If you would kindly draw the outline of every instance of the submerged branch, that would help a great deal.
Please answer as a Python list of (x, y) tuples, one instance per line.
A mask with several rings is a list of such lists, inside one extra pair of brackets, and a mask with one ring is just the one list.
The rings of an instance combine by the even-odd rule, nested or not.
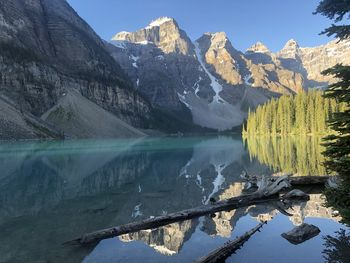
[(247, 232), (243, 235), (239, 237), (232, 241), (227, 242), (225, 245), (213, 251), (208, 255), (199, 259), (198, 261), (195, 261), (195, 263), (211, 263), (222, 262), (229, 257), (236, 251), (242, 247), (244, 243), (248, 241), (253, 234), (260, 230), (267, 221), (261, 223), (254, 228)]

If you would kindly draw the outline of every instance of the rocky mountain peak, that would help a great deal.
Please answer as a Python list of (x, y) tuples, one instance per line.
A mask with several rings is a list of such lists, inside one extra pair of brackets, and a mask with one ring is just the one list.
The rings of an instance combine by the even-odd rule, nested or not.
[(177, 26), (178, 28), (177, 21), (176, 23), (175, 19), (168, 17), (161, 17), (157, 19), (152, 21), (146, 28), (147, 29), (152, 29), (154, 27), (158, 27), (162, 26), (167, 23), (171, 23)]
[(285, 48), (298, 48), (300, 47), (297, 41), (293, 39), (289, 39), (291, 40), (288, 40), (284, 47)]
[(204, 34), (196, 41), (196, 42), (200, 44), (201, 47), (206, 50), (210, 48), (211, 49), (216, 49), (214, 50), (222, 49), (226, 47), (227, 43), (231, 43), (230, 42), (225, 32), (221, 32), (213, 33), (208, 32)]
[[(113, 56), (118, 62), (122, 61), (124, 69), (131, 77), (138, 91), (143, 93), (154, 105), (165, 110), (178, 113), (183, 111), (183, 107), (189, 110), (192, 115), (192, 121), (199, 126), (220, 130), (231, 128), (239, 124), (246, 114), (247, 108), (253, 108), (269, 99), (276, 94), (292, 94), (300, 92), (308, 87), (319, 87), (325, 85), (330, 81), (319, 76), (325, 65), (329, 67), (339, 62), (349, 62), (349, 56), (343, 56), (349, 52), (349, 43), (334, 43), (314, 48), (300, 48), (298, 43), (293, 39), (289, 40), (280, 52), (274, 54), (264, 43), (258, 42), (244, 53), (234, 48), (227, 35), (223, 32), (212, 32), (203, 34), (195, 43), (191, 42), (185, 33), (172, 18), (163, 17), (155, 20), (146, 27), (134, 33), (124, 32), (119, 33), (117, 40), (125, 40), (114, 44), (119, 48), (113, 50)], [(152, 42), (152, 45), (139, 45), (140, 41), (147, 43)], [(135, 43), (130, 45), (127, 41)]]
[(228, 42), (229, 42), (228, 38), (225, 32), (218, 32), (216, 33), (210, 33), (211, 39), (211, 46), (218, 48), (224, 48), (227, 43)]
[(125, 41), (131, 33), (126, 31), (123, 31), (118, 33), (110, 40), (115, 41)]
[(135, 32), (128, 32), (124, 31), (117, 34), (112, 38), (112, 41), (124, 41), (133, 43), (146, 45), (151, 44), (155, 45), (159, 48), (166, 54), (172, 53), (176, 53), (186, 55), (194, 55), (193, 45), (191, 41), (185, 32), (181, 30), (177, 22), (172, 18), (166, 17), (162, 17), (153, 21), (147, 26)]
[(292, 39), (290, 39), (285, 45), (283, 48), (277, 55), (282, 58), (291, 58), (296, 59), (299, 55), (300, 51), (300, 47), (296, 40)]
[(204, 34), (201, 38), (197, 40), (200, 49), (206, 63), (211, 65), (211, 70), (216, 74), (222, 78), (225, 82), (229, 84), (234, 85), (242, 84), (242, 79), (239, 72), (240, 67), (237, 60), (239, 57), (238, 51), (234, 49), (232, 45), (225, 32), (219, 32), (215, 33), (208, 33)]
[(247, 52), (258, 53), (271, 53), (271, 51), (267, 48), (266, 44), (265, 46), (262, 42), (258, 42), (252, 46), (248, 49), (247, 48)]

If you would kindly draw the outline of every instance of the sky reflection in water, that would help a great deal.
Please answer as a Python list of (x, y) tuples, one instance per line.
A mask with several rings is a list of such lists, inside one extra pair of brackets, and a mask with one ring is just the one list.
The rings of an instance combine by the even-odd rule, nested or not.
[[(231, 238), (241, 234), (255, 226), (260, 218), (271, 221), (236, 254), (227, 261), (252, 262), (279, 262), (282, 256), (284, 262), (322, 262), (322, 253), (325, 235), (332, 235), (343, 226), (338, 223), (339, 218), (332, 218), (332, 211), (323, 207), (321, 197), (317, 190), (313, 190), (310, 202), (295, 207), (291, 218), (278, 214), (273, 207), (261, 206), (220, 213), (214, 218), (207, 217), (174, 224), (159, 229), (139, 232), (100, 242), (96, 247), (80, 248), (62, 247), (61, 243), (83, 233), (140, 219), (172, 212), (207, 203), (210, 197), (221, 199), (242, 194), (244, 184), (239, 175), (244, 169), (253, 174), (270, 173), (278, 168), (269, 165), (256, 155), (249, 154), (239, 137), (204, 137), (200, 138), (175, 138), (128, 140), (49, 142), (39, 143), (0, 143), (0, 237), (0, 262), (140, 262), (190, 262), (208, 253)], [(290, 244), (279, 235), (304, 221), (319, 226), (322, 234), (298, 246)], [(309, 163), (305, 167), (316, 167)], [(273, 145), (275, 149), (283, 146)]]

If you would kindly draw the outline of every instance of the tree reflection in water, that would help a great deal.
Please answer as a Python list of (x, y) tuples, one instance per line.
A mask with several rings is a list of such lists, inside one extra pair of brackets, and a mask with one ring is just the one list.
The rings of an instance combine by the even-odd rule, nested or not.
[(249, 136), (244, 139), (245, 144), (248, 149), (251, 160), (256, 159), (261, 163), (267, 165), (275, 171), (278, 172), (291, 173), (303, 175), (324, 175), (327, 174), (323, 165), (324, 159), (322, 153), (325, 149), (322, 145), (322, 138), (315, 136), (284, 136), (280, 137), (260, 136), (257, 137)]
[(335, 232), (336, 236), (331, 236), (329, 235), (324, 237), (325, 242), (324, 245), (326, 247), (323, 251), (323, 256), (327, 263), (346, 263), (350, 262), (350, 232), (346, 232), (346, 230), (344, 229), (340, 229), (339, 231)]

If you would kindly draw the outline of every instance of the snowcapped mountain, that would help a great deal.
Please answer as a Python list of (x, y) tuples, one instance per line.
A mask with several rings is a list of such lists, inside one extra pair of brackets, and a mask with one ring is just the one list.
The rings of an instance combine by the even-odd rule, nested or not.
[[(0, 66), (1, 72), (0, 107), (4, 112), (0, 117), (0, 138), (22, 138), (55, 137), (64, 134), (73, 137), (82, 137), (76, 127), (93, 131), (91, 136), (133, 136), (144, 132), (133, 130), (131, 126), (143, 129), (160, 129), (167, 132), (186, 131), (203, 131), (207, 128), (223, 131), (239, 126), (246, 117), (248, 110), (280, 94), (293, 94), (309, 88), (322, 87), (333, 81), (332, 77), (320, 75), (322, 71), (338, 63), (349, 64), (350, 52), (350, 42), (331, 42), (322, 46), (311, 48), (301, 48), (295, 40), (290, 40), (280, 52), (273, 53), (262, 43), (258, 42), (245, 52), (236, 50), (224, 32), (206, 33), (197, 40), (193, 42), (173, 18), (163, 17), (155, 20), (136, 32), (120, 32), (109, 42), (103, 41), (91, 28), (64, 0), (2, 1), (0, 8)], [(95, 108), (96, 117), (101, 123), (92, 120), (91, 108)], [(114, 132), (98, 132), (103, 129)], [(38, 124), (46, 129), (37, 129)]]
[(163, 17), (152, 21), (148, 26), (135, 32), (122, 32), (113, 37), (109, 50), (115, 59), (133, 80), (136, 89), (146, 96), (154, 106), (182, 116), (184, 111), (188, 119), (201, 126), (219, 130), (225, 130), (230, 129), (241, 124), (246, 116), (248, 108), (253, 108), (274, 96), (297, 93), (309, 88), (325, 86), (333, 79), (321, 75), (321, 71), (338, 63), (350, 64), (350, 57), (343, 54), (350, 54), (350, 42), (337, 43), (333, 41), (326, 45), (313, 48), (301, 48), (295, 40), (289, 40), (281, 51), (276, 53), (271, 52), (263, 43), (258, 42), (244, 53), (234, 48), (232, 44), (224, 32), (206, 33), (193, 43), (173, 18)]
[(150, 44), (154, 44), (161, 49), (165, 54), (174, 53), (172, 52), (180, 54), (187, 55), (193, 54), (193, 46), (190, 40), (185, 32), (180, 29), (177, 23), (174, 19), (166, 17), (162, 17), (152, 22), (146, 27), (136, 32), (132, 33), (126, 31), (119, 33), (112, 38), (112, 41), (125, 41), (137, 44), (145, 45)]
[[(245, 117), (248, 107), (254, 107), (275, 95), (267, 89), (252, 89), (245, 83), (242, 74), (249, 75), (248, 71), (244, 65), (243, 54), (234, 49), (224, 33), (212, 34), (207, 34), (193, 43), (184, 31), (180, 28), (175, 20), (170, 18), (159, 18), (146, 27), (135, 32), (122, 32), (113, 37), (108, 47), (112, 55), (133, 81), (136, 89), (147, 97), (154, 106), (173, 113), (173, 114), (203, 127), (219, 130), (226, 130), (240, 125)], [(217, 51), (223, 61), (222, 65), (218, 64)]]

